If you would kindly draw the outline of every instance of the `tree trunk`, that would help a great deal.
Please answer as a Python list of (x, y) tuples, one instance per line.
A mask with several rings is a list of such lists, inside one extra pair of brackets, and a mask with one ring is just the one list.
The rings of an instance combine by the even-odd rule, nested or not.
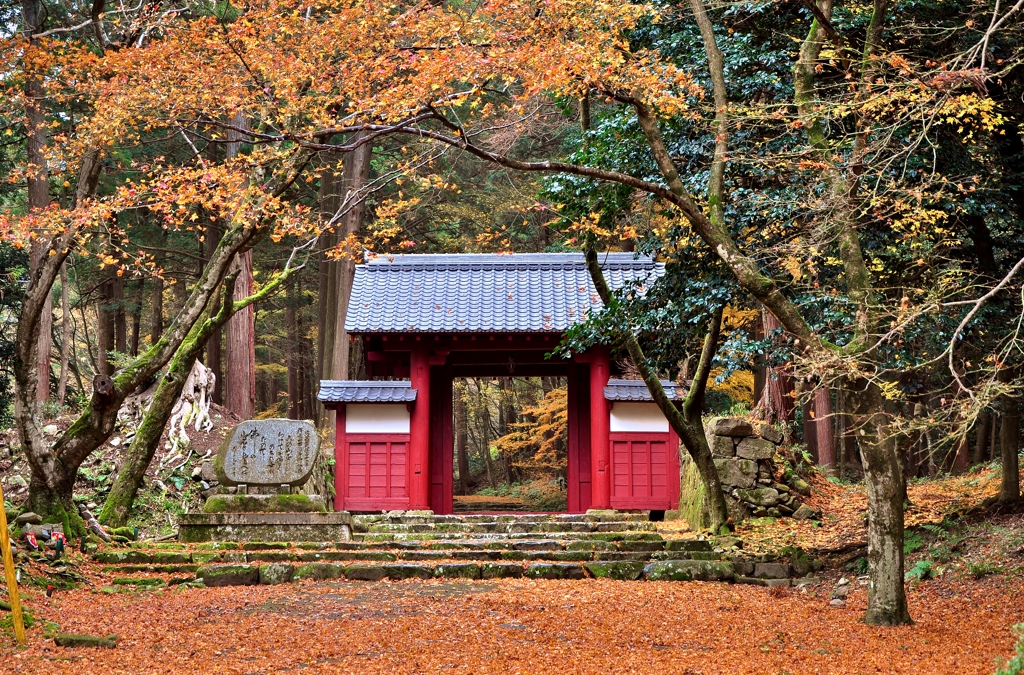
[[(45, 155), (47, 140), (43, 83), (41, 78), (29, 73), (24, 84), (25, 101), (25, 120), (27, 135), (27, 170), (28, 204), (31, 211), (44, 210), (50, 205), (49, 192), (48, 169)], [(49, 398), (50, 388), (50, 362), (52, 347), (52, 296), (48, 293), (39, 320), (38, 347), (36, 364), (38, 381), (37, 400), (42, 402)], [(37, 0), (22, 0), (22, 14), (24, 31), (32, 48), (38, 47), (38, 41), (34, 36), (40, 32), (44, 18), (42, 4)], [(30, 277), (34, 276), (41, 264), (49, 243), (43, 239), (34, 239), (30, 249)]]
[(297, 302), (294, 279), (289, 279), (286, 289), (286, 302), (287, 358), (288, 386), (288, 418), (293, 419), (300, 419), (303, 412), (300, 398), (299, 373), (300, 346), (298, 336), (298, 329), (296, 321), (296, 306)]
[[(789, 425), (793, 420), (794, 404), (794, 385), (787, 366), (778, 367), (772, 366), (765, 368), (765, 378), (762, 392), (754, 411), (754, 415), (771, 424), (778, 423), (782, 425), (788, 441), (791, 433)], [(774, 315), (766, 310), (762, 310), (762, 321), (763, 331), (766, 336), (772, 334), (780, 328), (780, 324)]]
[(126, 452), (122, 465), (98, 518), (102, 523), (119, 528), (127, 523), (134, 501), (145, 474), (157, 450), (168, 421), (197, 360), (210, 338), (217, 334), (233, 313), (251, 306), (258, 300), (266, 297), (276, 289), (283, 279), (279, 277), (262, 289), (257, 295), (244, 298), (239, 302), (246, 303), (246, 307), (239, 308), (239, 303), (224, 302), (215, 315), (196, 323), (172, 358), (166, 374), (161, 378), (151, 404)]
[(108, 376), (113, 373), (109, 361), (110, 352), (115, 348), (115, 330), (114, 289), (112, 280), (108, 278), (101, 284), (99, 296), (97, 340), (98, 344), (97, 355), (98, 359), (97, 370), (99, 374)]
[(144, 279), (139, 279), (136, 285), (135, 293), (133, 294), (132, 303), (131, 328), (129, 354), (133, 357), (137, 357), (139, 352), (142, 313), (142, 309), (144, 288)]
[[(251, 305), (241, 311), (235, 313), (227, 323), (225, 353), (226, 366), (225, 387), (225, 406), (244, 420), (253, 418), (255, 410), (255, 362), (254, 309)], [(234, 284), (233, 301), (238, 302), (252, 294), (254, 282), (253, 273), (252, 249), (237, 254), (232, 270), (237, 276)], [(239, 154), (242, 137), (239, 131), (229, 130), (226, 154), (228, 160), (235, 158)], [(233, 118), (234, 125), (241, 128), (248, 128), (248, 120), (240, 113)]]
[[(255, 412), (255, 369), (254, 308), (250, 306), (236, 313), (226, 324), (226, 407), (244, 420), (251, 419)], [(234, 285), (233, 301), (238, 302), (251, 295), (253, 290), (252, 250), (237, 254), (232, 273), (237, 274)]]
[(69, 362), (72, 337), (71, 313), (68, 289), (68, 277), (66, 264), (61, 269), (60, 275), (61, 281), (61, 302), (62, 310), (61, 323), (62, 333), (60, 371), (57, 393), (57, 403), (59, 407), (63, 407), (65, 402), (68, 378)]
[(971, 459), (973, 465), (977, 465), (986, 461), (988, 457), (988, 448), (990, 432), (991, 416), (987, 409), (979, 413), (978, 418), (974, 451)]
[[(318, 333), (316, 378), (323, 380), (335, 379), (332, 367), (334, 332), (337, 322), (338, 302), (337, 261), (326, 254), (337, 245), (337, 237), (333, 229), (328, 229), (320, 236), (317, 256), (318, 266), (318, 295), (317, 318)], [(340, 208), (343, 179), (333, 164), (328, 164), (322, 168), (318, 198), (320, 214), (325, 221), (330, 221)], [(317, 425), (322, 421), (326, 422), (328, 435), (333, 438), (336, 414), (334, 410), (326, 410), (318, 402), (315, 406)]]
[(906, 485), (903, 473), (902, 454), (897, 447), (895, 434), (890, 430), (881, 392), (875, 384), (862, 381), (850, 382), (849, 393), (859, 437), (868, 498), (868, 561), (871, 581), (868, 588), (868, 606), (865, 622), (875, 625), (902, 625), (912, 623), (907, 605), (904, 583), (904, 504)]
[(988, 461), (994, 461), (996, 457), (1001, 457), (999, 431), (1001, 416), (994, 413), (991, 416), (990, 431), (989, 454)]
[(819, 465), (823, 466), (831, 473), (835, 468), (835, 437), (833, 427), (834, 418), (832, 412), (831, 398), (829, 389), (823, 385), (819, 385), (814, 394), (815, 430), (818, 460)]
[(113, 281), (113, 299), (116, 304), (114, 308), (114, 319), (115, 341), (114, 348), (119, 354), (124, 355), (127, 351), (127, 326), (124, 296), (124, 283), (120, 277), (115, 277)]
[[(163, 317), (163, 306), (164, 282), (161, 276), (155, 276), (153, 279), (153, 286), (151, 299), (152, 309), (151, 331), (150, 332), (151, 346), (156, 344), (162, 336), (164, 328)], [(158, 253), (157, 263), (158, 267), (162, 267), (162, 254)]]
[[(1017, 396), (1003, 395), (1000, 397), (1002, 406), (1002, 417), (1000, 427), (1000, 446), (1002, 462), (1002, 479), (999, 500), (1004, 503), (1014, 503), (1020, 500), (1019, 475), (1020, 417), (1019, 403)], [(1000, 381), (1006, 383), (1012, 382), (1014, 373), (1010, 368), (1004, 368), (999, 371), (997, 376)]]
[(480, 447), (484, 460), (489, 487), (493, 489), (497, 487), (497, 482), (494, 472), (493, 461), (491, 455), (489, 442), (491, 437), (491, 423), (490, 404), (486, 390), (486, 386), (477, 378), (477, 393), (482, 405), (478, 406), (481, 411), (480, 424), (481, 428), (480, 441)]
[(811, 456), (811, 461), (816, 464), (819, 462), (818, 455), (817, 437), (816, 434), (817, 428), (814, 413), (813, 400), (808, 400), (802, 404), (802, 437), (806, 452)]
[(454, 421), (456, 437), (457, 464), (459, 475), (459, 495), (469, 495), (469, 485), (470, 471), (467, 451), (468, 443), (468, 422), (466, 414), (464, 392), (459, 388), (455, 388)]
[[(365, 200), (358, 196), (369, 180), (372, 144), (365, 144), (348, 154), (345, 159), (342, 210), (347, 209), (341, 219), (341, 227), (337, 230), (339, 243), (357, 238), (362, 228), (365, 212)], [(355, 269), (355, 261), (352, 257), (352, 251), (348, 251), (341, 259), (336, 262), (337, 306), (334, 317), (335, 325), (333, 332), (332, 363), (332, 379), (349, 379), (350, 351), (350, 338), (344, 328), (344, 324), (352, 288)], [(355, 134), (353, 140), (359, 139), (359, 134)]]
[(963, 437), (957, 441), (956, 449), (953, 454), (951, 466), (951, 472), (957, 475), (965, 473), (970, 468), (970, 446), (966, 432)]
[[(212, 398), (212, 402), (222, 406), (224, 402), (224, 377), (222, 361), (223, 343), (222, 330), (218, 328), (210, 337), (206, 346), (206, 365), (213, 373), (216, 379)], [(213, 255), (219, 242), (222, 230), (217, 223), (211, 223), (205, 235), (205, 259), (209, 260)]]

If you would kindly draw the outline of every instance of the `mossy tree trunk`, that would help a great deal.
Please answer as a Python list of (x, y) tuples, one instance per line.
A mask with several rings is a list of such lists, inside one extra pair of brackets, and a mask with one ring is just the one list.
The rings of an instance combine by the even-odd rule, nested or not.
[[(77, 243), (80, 232), (78, 222), (70, 216), (63, 232), (47, 243), (48, 253), (29, 279), (18, 324), (15, 357), (15, 420), (30, 469), (29, 503), (41, 516), (67, 516), (70, 527), (66, 534), (77, 535), (84, 531), (81, 521), (67, 513), (72, 504), (74, 482), (80, 465), (112, 435), (121, 403), (170, 361), (195, 324), (206, 311), (207, 305), (218, 289), (236, 253), (254, 245), (272, 224), (269, 218), (255, 224), (238, 222), (226, 232), (188, 300), (158, 341), (112, 377), (97, 376), (88, 407), (52, 445), (42, 432), (42, 408), (36, 396), (40, 386), (36, 365), (38, 358), (38, 335), (44, 323), (41, 319), (59, 270)], [(297, 151), (275, 176), (260, 180), (266, 187), (248, 207), (262, 214), (264, 202), (275, 199), (291, 185), (309, 160), (311, 151)], [(84, 156), (75, 203), (95, 191), (101, 164), (99, 151), (88, 151)]]
[[(710, 526), (712, 530), (719, 530), (728, 520), (727, 508), (721, 484), (704, 431), (701, 418), (707, 381), (720, 334), (722, 311), (721, 306), (710, 321), (698, 366), (689, 391), (683, 403), (682, 410), (668, 397), (655, 370), (647, 360), (635, 334), (628, 330), (617, 336), (640, 373), (654, 401), (662, 412), (688, 452), (699, 472), (706, 491)], [(613, 310), (618, 300), (613, 296), (599, 264), (597, 253), (590, 245), (586, 251), (586, 260), (591, 279), (605, 307)]]
[(232, 275), (225, 280), (225, 296), (216, 315), (194, 325), (172, 359), (167, 372), (161, 379), (148, 409), (127, 451), (125, 460), (98, 517), (99, 521), (112, 527), (122, 527), (127, 524), (133, 504), (146, 472), (156, 452), (163, 432), (195, 364), (207, 343), (237, 311), (243, 310), (274, 292), (282, 282), (294, 275), (302, 267), (289, 267), (260, 291), (240, 301), (232, 302), (231, 297), (235, 279)]

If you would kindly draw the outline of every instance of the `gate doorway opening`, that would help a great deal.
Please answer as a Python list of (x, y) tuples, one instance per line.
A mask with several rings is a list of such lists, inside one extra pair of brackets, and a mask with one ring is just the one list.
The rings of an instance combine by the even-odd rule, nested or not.
[(565, 512), (568, 508), (568, 382), (566, 377), (555, 376), (535, 377), (498, 376), (494, 377), (458, 377), (453, 379), (452, 396), (452, 468), (453, 512), (458, 513), (529, 512)]

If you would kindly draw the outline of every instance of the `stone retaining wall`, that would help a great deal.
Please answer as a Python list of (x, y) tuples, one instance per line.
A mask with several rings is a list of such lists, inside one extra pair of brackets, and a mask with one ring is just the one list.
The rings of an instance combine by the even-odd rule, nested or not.
[(813, 509), (802, 503), (801, 496), (810, 496), (809, 486), (798, 478), (787, 484), (777, 481), (774, 460), (777, 450), (783, 439), (783, 434), (766, 423), (750, 421), (742, 418), (718, 417), (710, 419), (705, 428), (707, 438), (731, 516), (736, 523), (750, 517), (791, 517), (806, 519), (816, 515)]

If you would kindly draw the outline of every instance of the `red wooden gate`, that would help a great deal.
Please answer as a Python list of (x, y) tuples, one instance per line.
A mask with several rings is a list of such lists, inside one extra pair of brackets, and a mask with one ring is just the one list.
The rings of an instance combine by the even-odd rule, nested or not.
[(610, 436), (612, 467), (611, 507), (616, 509), (669, 510), (678, 507), (679, 478), (678, 445), (673, 433), (612, 432)]
[(336, 470), (340, 484), (348, 488), (337, 493), (344, 496), (337, 507), (344, 510), (401, 510), (409, 508), (408, 477), (408, 458), (409, 434), (345, 434), (343, 456), (338, 458)]

